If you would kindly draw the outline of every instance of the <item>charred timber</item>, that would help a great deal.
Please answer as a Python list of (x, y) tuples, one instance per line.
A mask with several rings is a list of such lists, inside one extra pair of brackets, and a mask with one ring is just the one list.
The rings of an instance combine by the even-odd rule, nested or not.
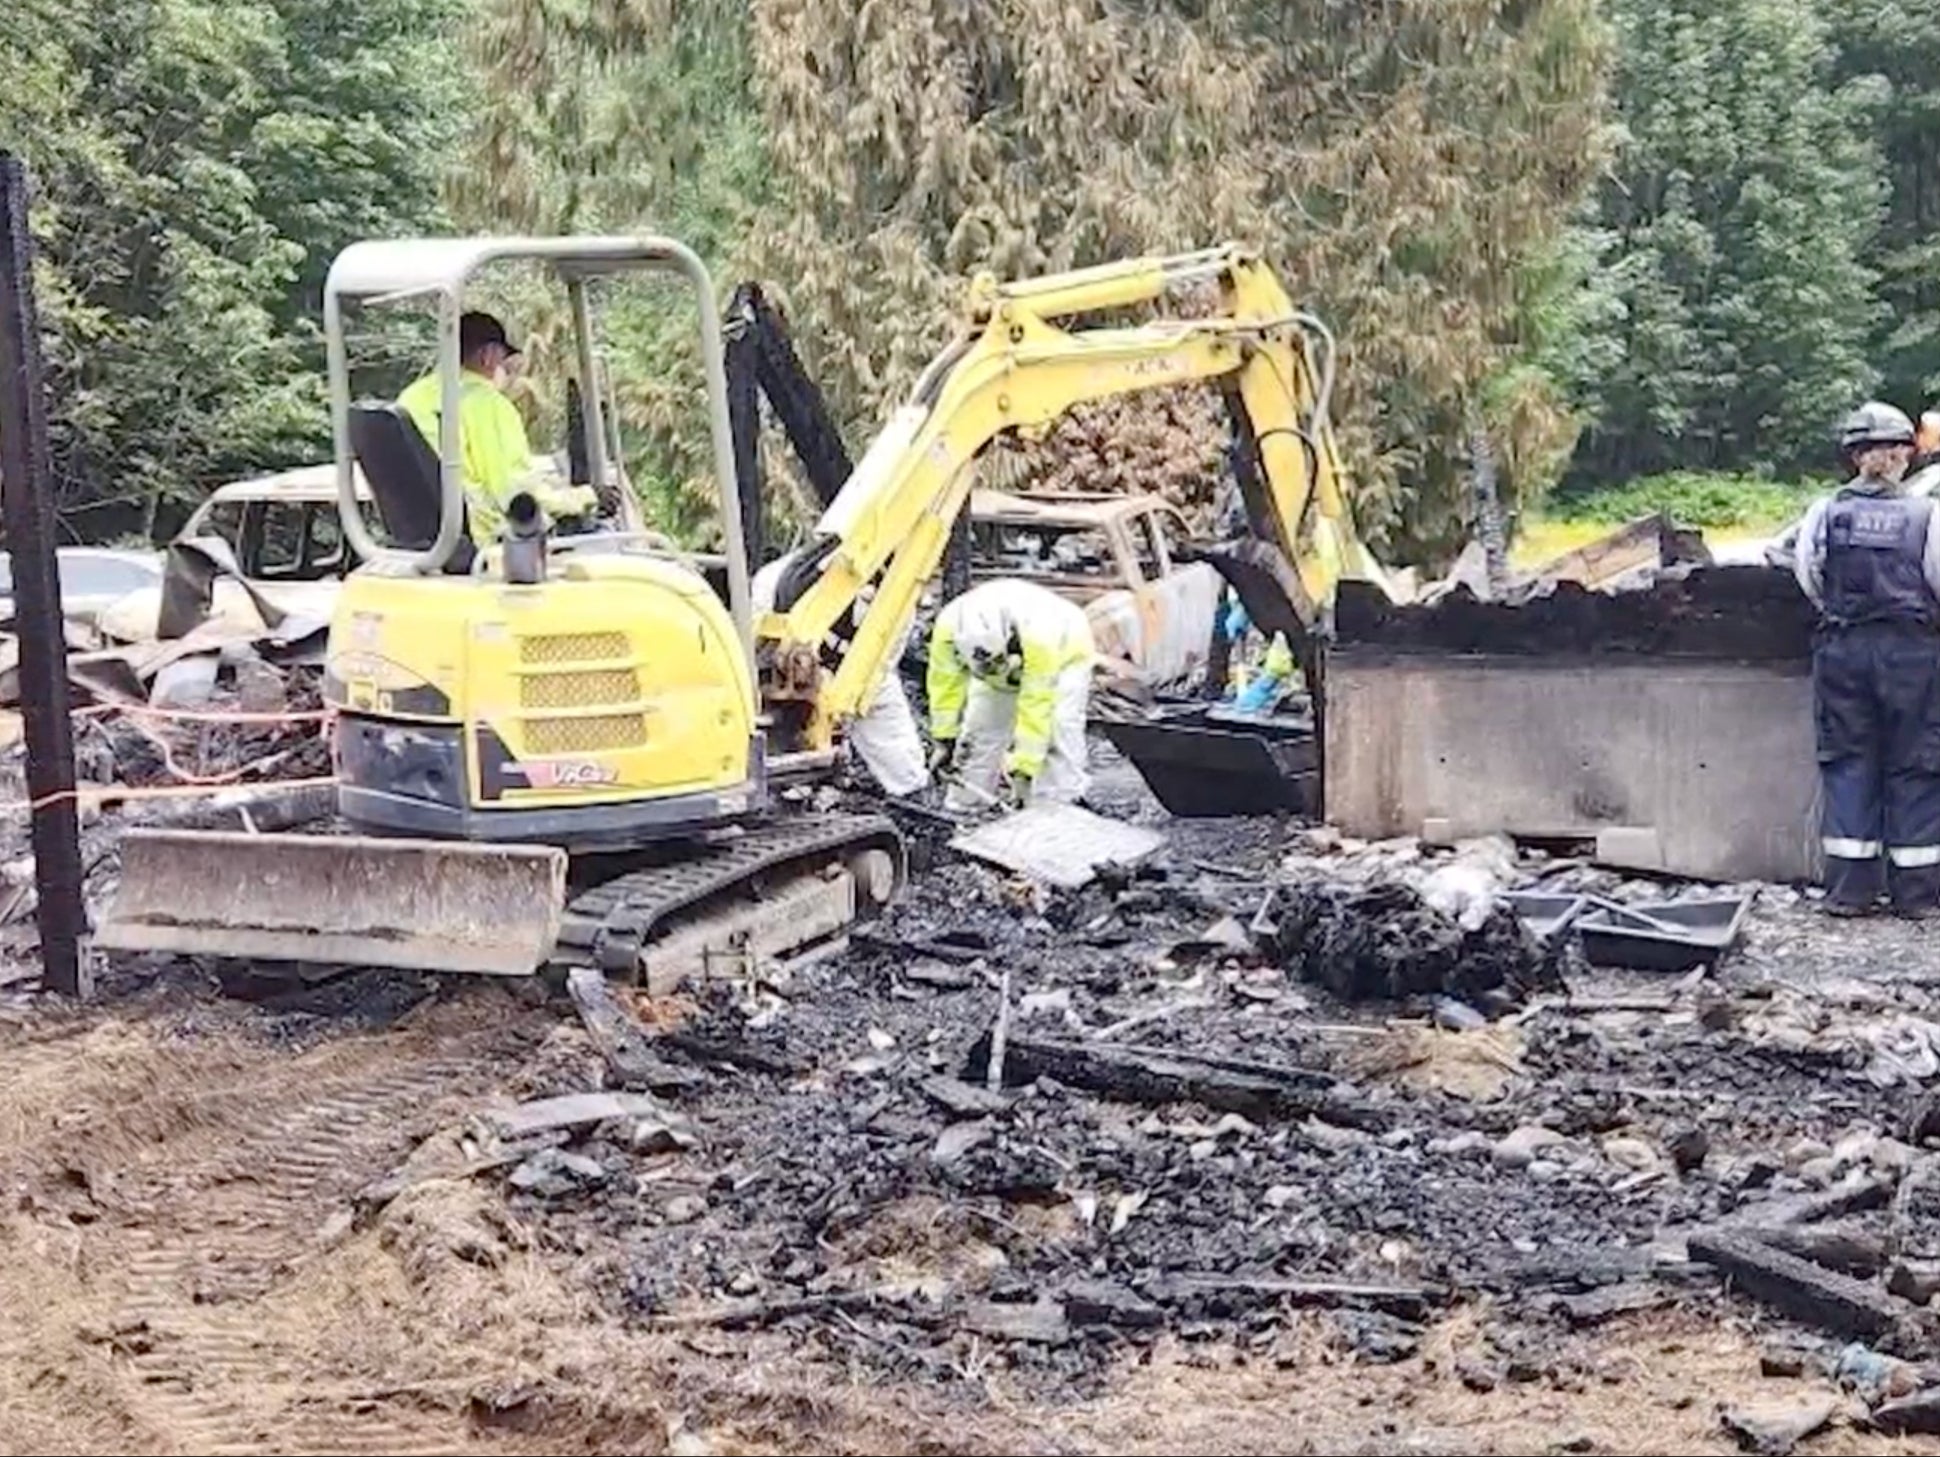
[(1462, 587), (1429, 606), (1398, 606), (1370, 584), (1344, 581), (1338, 590), (1333, 651), (1341, 660), (1365, 663), (1387, 658), (1449, 655), (1580, 658), (1638, 657), (1804, 664), (1809, 657), (1814, 612), (1788, 572), (1767, 566), (1698, 567), (1666, 576), (1646, 590), (1598, 593), (1573, 583), (1558, 583), (1548, 595), (1513, 604), (1482, 602)]
[[(1198, 1056), (1169, 1049), (1020, 1037), (1013, 1032), (1007, 1040), (1002, 1077), (1006, 1086), (1023, 1086), (1041, 1077), (1125, 1101), (1153, 1105), (1192, 1103), (1253, 1117), (1312, 1117), (1344, 1126), (1375, 1129), (1386, 1125), (1385, 1113), (1325, 1072), (1253, 1061)], [(966, 1078), (981, 1085), (989, 1062), (991, 1036), (987, 1031), (971, 1051)]]

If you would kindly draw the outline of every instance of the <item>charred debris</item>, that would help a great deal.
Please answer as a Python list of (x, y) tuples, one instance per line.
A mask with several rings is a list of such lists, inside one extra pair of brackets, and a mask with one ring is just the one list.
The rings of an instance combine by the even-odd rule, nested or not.
[[(535, 1102), (432, 1139), (461, 1148), (464, 1177), (493, 1179), (540, 1239), (587, 1262), (610, 1308), (643, 1326), (687, 1332), (758, 1329), (873, 1368), (954, 1380), (997, 1358), (1025, 1377), (1069, 1382), (1161, 1336), (1263, 1343), (1300, 1311), (1315, 1311), (1357, 1360), (1414, 1357), (1436, 1319), (1459, 1306), (1485, 1310), (1484, 1341), (1464, 1381), (1592, 1381), (1569, 1337), (1635, 1312), (1751, 1301), (1779, 1320), (1785, 1361), (1872, 1372), (1881, 1405), (1919, 1391), (1931, 1345), (1925, 1297), (1940, 1285), (1940, 1249), (1918, 1231), (1940, 1117), (1919, 1111), (1927, 1064), (1912, 1050), (1929, 994), (1886, 982), (1823, 1000), (1795, 976), (1834, 955), (1794, 891), (1746, 887), (1758, 910), (1731, 951), (1690, 973), (1593, 965), (1573, 930), (1517, 914), (1514, 893), (1657, 905), (1686, 891), (1493, 839), (1440, 850), (1411, 841), (1362, 844), (1283, 821), (1165, 822), (1166, 845), (1141, 865), (1108, 867), (1080, 889), (1049, 891), (941, 847), (907, 899), (839, 956), (778, 979), (758, 973), (693, 986), (677, 1011), (584, 976), (570, 988), (577, 1012), (523, 1079)], [(1122, 767), (1100, 775), (1134, 817), (1156, 818)], [(410, 1161), (366, 1198), (372, 1215), (415, 1177)]]
[[(1097, 746), (1095, 809), (1159, 843), (1139, 860), (1094, 864), (1080, 885), (1057, 889), (954, 848), (958, 827), (921, 809), (905, 813), (916, 872), (907, 896), (836, 954), (802, 967), (732, 967), (659, 1002), (585, 974), (553, 988), (560, 1019), (506, 1085), (516, 1098), (430, 1136), (359, 1200), (366, 1220), (424, 1179), (489, 1180), (537, 1245), (576, 1265), (620, 1318), (694, 1339), (752, 1330), (868, 1368), (957, 1382), (1001, 1360), (1023, 1380), (1082, 1381), (1160, 1338), (1269, 1347), (1279, 1329), (1313, 1311), (1351, 1358), (1386, 1363), (1429, 1353), (1428, 1331), (1458, 1306), (1481, 1322), (1457, 1375), (1475, 1389), (1531, 1381), (1576, 1390), (1599, 1376), (1577, 1333), (1656, 1309), (1757, 1310), (1770, 1320), (1769, 1370), (1836, 1380), (1883, 1431), (1940, 1426), (1940, 1339), (1931, 1302), (1940, 1282), (1940, 1002), (1895, 926), (1866, 927), (1868, 956), (1783, 885), (1697, 885), (1599, 864), (1593, 841), (1358, 839), (1293, 817), (1169, 819), (1129, 765)], [(262, 708), (263, 719), (206, 733), (190, 718), (154, 731), (119, 713), (81, 731), (82, 758), (101, 778), (134, 785), (191, 755), (203, 777), (303, 777), (317, 752), (312, 669), (280, 665), (275, 686), (242, 657), (219, 668), (215, 702)], [(275, 991), (274, 1019), (290, 1035), (370, 1002), (393, 1016), (440, 990), (430, 979), (371, 973)], [(268, 828), (319, 812), (267, 789), (253, 814)], [(1808, 1440), (1732, 1412), (1751, 1445)], [(112, 840), (99, 838), (94, 865), (112, 876)]]

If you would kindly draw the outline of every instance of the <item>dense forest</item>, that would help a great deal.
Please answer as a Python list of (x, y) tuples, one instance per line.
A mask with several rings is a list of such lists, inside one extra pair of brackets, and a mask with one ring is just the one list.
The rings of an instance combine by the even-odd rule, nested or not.
[[(430, 231), (668, 230), (697, 245), (722, 281), (766, 279), (857, 445), (941, 342), (969, 272), (1020, 274), (1232, 238), (1260, 246), (1342, 338), (1341, 429), (1368, 527), (1397, 550), (1445, 551), (1466, 532), (1469, 460), (1485, 441), (1525, 505), (1560, 487), (1575, 501), (1663, 472), (1726, 472), (1784, 480), (1828, 474), (1830, 425), (1869, 391), (1916, 410), (1940, 384), (1940, 292), (1930, 226), (1940, 215), (1940, 0), (709, 0), (118, 0), (112, 7), (16, 0), (0, 16), (0, 142), (32, 166), (63, 510), (76, 532), (162, 528), (214, 481), (322, 453), (319, 292), (330, 257), (349, 239)], [(643, 487), (669, 517), (685, 512), (700, 465), (694, 351), (679, 313), (648, 298), (617, 310), (609, 330), (620, 401)], [(521, 299), (538, 399), (556, 399), (545, 364), (557, 312)], [(1183, 404), (1142, 427), (1111, 411), (1073, 428), (1193, 436), (1202, 418)]]

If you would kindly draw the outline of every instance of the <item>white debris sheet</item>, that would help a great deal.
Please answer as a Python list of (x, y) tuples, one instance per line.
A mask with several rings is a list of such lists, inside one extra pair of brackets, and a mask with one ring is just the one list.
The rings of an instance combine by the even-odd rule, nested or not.
[(1089, 882), (1104, 865), (1132, 865), (1150, 856), (1165, 843), (1163, 834), (1104, 817), (1073, 805), (1052, 804), (1031, 806), (953, 837), (951, 848), (1060, 888), (1077, 888)]

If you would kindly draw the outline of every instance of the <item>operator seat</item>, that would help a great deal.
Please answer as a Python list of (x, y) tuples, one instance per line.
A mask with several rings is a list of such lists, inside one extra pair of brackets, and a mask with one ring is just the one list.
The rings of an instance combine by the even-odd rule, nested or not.
[[(363, 401), (349, 407), (349, 432), (353, 454), (364, 474), (385, 531), (393, 546), (408, 550), (424, 550), (435, 542), (439, 524), (442, 491), (439, 459), (406, 411), (393, 402)], [(444, 570), (451, 575), (469, 574), (477, 552), (469, 534), (468, 507), (461, 516), (459, 542)]]

